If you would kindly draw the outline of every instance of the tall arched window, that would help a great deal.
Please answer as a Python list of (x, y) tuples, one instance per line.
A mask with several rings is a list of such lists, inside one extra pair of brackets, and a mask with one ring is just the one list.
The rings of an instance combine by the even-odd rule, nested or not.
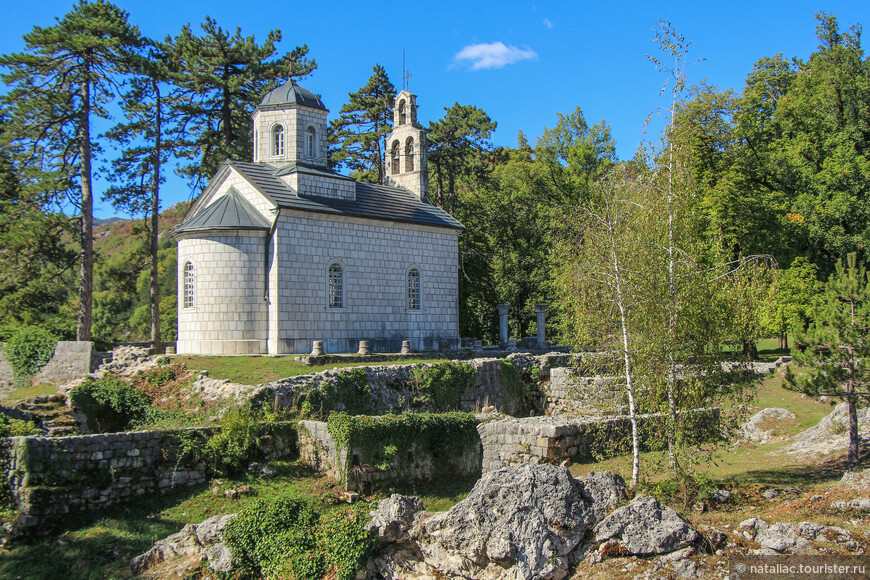
[(420, 273), (418, 269), (413, 268), (408, 271), (407, 284), (408, 306), (408, 310), (421, 310), (421, 290)]
[(316, 133), (314, 127), (308, 127), (306, 135), (307, 152), (307, 156), (311, 158), (316, 157)]
[(395, 175), (400, 172), (400, 144), (398, 140), (393, 142), (391, 149), (391, 174)]
[(404, 125), (406, 121), (405, 102), (404, 100), (400, 100), (398, 109), (399, 111), (399, 120), (398, 125)]
[(343, 308), (343, 277), (342, 266), (338, 263), (332, 263), (329, 268), (329, 287), (328, 304), (329, 308)]
[(195, 269), (193, 263), (188, 261), (184, 263), (183, 274), (183, 308), (191, 308), (195, 307)]
[(412, 137), (410, 137), (406, 140), (405, 151), (405, 171), (408, 172), (414, 171), (414, 141)]
[(283, 156), (285, 151), (284, 144), (284, 127), (277, 123), (272, 130), (272, 156)]

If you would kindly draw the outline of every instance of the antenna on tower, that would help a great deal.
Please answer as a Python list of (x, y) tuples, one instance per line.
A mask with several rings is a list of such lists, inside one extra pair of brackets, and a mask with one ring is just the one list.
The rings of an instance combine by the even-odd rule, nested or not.
[(407, 70), (405, 62), (405, 52), (403, 48), (403, 62), (402, 66), (403, 74), (403, 89), (409, 92), (409, 79), (411, 78), (412, 74)]

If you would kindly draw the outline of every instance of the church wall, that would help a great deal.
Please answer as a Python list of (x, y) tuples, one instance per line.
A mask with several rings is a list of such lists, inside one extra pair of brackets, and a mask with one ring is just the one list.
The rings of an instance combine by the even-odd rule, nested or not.
[[(266, 352), (268, 327), (267, 318), (267, 305), (264, 299), (264, 270), (265, 232), (205, 232), (187, 235), (178, 241), (178, 286), (179, 290), (177, 347), (179, 354), (225, 355), (230, 354), (258, 354)], [(193, 308), (184, 308), (184, 263), (191, 261), (195, 269), (195, 304)]]
[(273, 211), (276, 206), (261, 194), (245, 179), (240, 174), (233, 170), (231, 170), (221, 184), (215, 190), (205, 207), (207, 207), (219, 200), (232, 186), (236, 189), (242, 197), (252, 205), (267, 221), (272, 222), (274, 215)]
[(344, 179), (339, 179), (315, 175), (302, 172), (298, 172), (298, 190), (299, 195), (306, 195), (339, 199), (351, 200), (355, 199), (356, 186), (355, 181)]
[[(253, 161), (269, 163), (278, 167), (285, 166), (298, 160), (326, 167), (327, 144), (326, 143), (327, 111), (312, 109), (305, 107), (295, 107), (286, 109), (259, 109), (255, 112), (254, 123), (256, 134)], [(285, 131), (285, 147), (283, 156), (277, 157), (272, 155), (271, 130), (276, 123), (283, 123)], [(305, 146), (305, 135), (309, 125), (316, 129), (316, 158), (308, 158)]]
[[(276, 235), (280, 260), (278, 271), (278, 339), (271, 353), (310, 353), (313, 340), (323, 340), (327, 352), (356, 352), (359, 340), (369, 340), (374, 351), (398, 352), (402, 340), (410, 340), (414, 350), (429, 350), (439, 347), (439, 340), (447, 340), (451, 347), (458, 347), (458, 231), (386, 222), (285, 211), (281, 214)], [(337, 260), (343, 267), (344, 308), (336, 309), (328, 307), (328, 267)], [(420, 270), (422, 282), (422, 310), (410, 311), (407, 307), (407, 272), (413, 266)]]

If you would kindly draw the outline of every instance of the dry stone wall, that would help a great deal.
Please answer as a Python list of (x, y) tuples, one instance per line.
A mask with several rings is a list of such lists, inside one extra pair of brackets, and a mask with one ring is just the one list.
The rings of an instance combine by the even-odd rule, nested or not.
[[(207, 475), (206, 465), (201, 462), (189, 465), (178, 461), (180, 450), (179, 431), (142, 431), (135, 432), (50, 438), (42, 437), (21, 437), (0, 439), (0, 458), (6, 469), (5, 485), (6, 493), (19, 512), (19, 523), (26, 532), (32, 532), (42, 526), (54, 523), (70, 512), (93, 510), (122, 502), (130, 498), (204, 483)], [(294, 455), (296, 451), (295, 431), (288, 427), (277, 431), (260, 450), (268, 459)], [(182, 430), (208, 438), (216, 432), (212, 427)]]
[(615, 377), (604, 377), (596, 376), (588, 377), (580, 376), (572, 367), (552, 368), (550, 375), (550, 381), (544, 384), (543, 389), (547, 399), (547, 412), (551, 415), (570, 416), (619, 414), (625, 411), (627, 404), (624, 391), (624, 382)]
[(356, 447), (339, 450), (333, 437), (328, 431), (326, 422), (312, 421), (302, 421), (299, 425), (299, 448), (300, 460), (313, 469), (327, 473), (350, 491), (368, 491), (373, 486), (383, 487), (397, 482), (425, 481), (444, 474), (447, 470), (457, 478), (479, 477), (482, 453), (479, 442), (474, 440), (467, 445), (452, 448), (449, 457), (439, 455), (421, 445), (412, 445), (411, 450), (396, 454), (389, 466), (382, 468), (376, 467), (382, 460), (373, 450)]
[[(621, 416), (612, 418), (588, 420), (559, 417), (534, 417), (517, 419), (512, 418), (482, 423), (478, 426), (483, 453), (482, 464), (483, 474), (501, 467), (527, 463), (559, 463), (566, 459), (590, 459), (597, 455), (625, 452), (629, 449), (631, 426), (629, 416)], [(707, 438), (714, 437), (718, 431), (719, 408), (690, 411), (709, 432)], [(663, 415), (644, 415), (640, 418), (642, 435), (649, 430), (645, 428), (661, 419)]]

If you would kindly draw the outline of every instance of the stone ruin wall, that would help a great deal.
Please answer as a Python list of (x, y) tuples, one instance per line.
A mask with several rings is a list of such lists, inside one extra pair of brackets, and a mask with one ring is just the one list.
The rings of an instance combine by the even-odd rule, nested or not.
[(463, 448), (452, 448), (450, 457), (438, 457), (430, 450), (416, 445), (409, 451), (397, 454), (388, 468), (382, 470), (374, 466), (380, 461), (369, 449), (353, 448), (338, 450), (335, 441), (328, 431), (326, 422), (314, 421), (301, 421), (298, 438), (300, 460), (311, 468), (328, 474), (350, 491), (367, 491), (373, 486), (382, 486), (397, 482), (417, 482), (426, 481), (448, 472), (458, 478), (480, 477), (482, 452), (478, 440)]
[[(179, 465), (177, 459), (180, 449), (178, 434), (182, 432), (193, 433), (208, 438), (216, 432), (216, 428), (197, 428), (178, 431), (146, 431), (52, 438), (40, 437), (20, 437), (0, 439), (0, 458), (6, 470), (5, 487), (20, 515), (19, 521), (26, 534), (57, 521), (70, 512), (93, 510), (119, 503), (133, 497), (162, 492), (169, 489), (197, 485), (206, 482), (206, 466), (201, 462), (194, 465)], [(259, 450), (267, 459), (293, 456), (296, 452), (295, 430), (288, 429), (273, 437)]]
[[(56, 345), (54, 354), (48, 363), (38, 371), (32, 380), (32, 384), (59, 384), (86, 376), (93, 371), (96, 365), (96, 352), (92, 342), (66, 341), (59, 341)], [(0, 389), (14, 387), (14, 379), (11, 366), (5, 356), (5, 344), (0, 349)]]
[(627, 402), (624, 390), (624, 382), (615, 377), (583, 376), (571, 367), (560, 367), (550, 370), (550, 381), (544, 384), (542, 389), (547, 398), (547, 411), (548, 415), (569, 416), (594, 416), (624, 414), (627, 410)]

